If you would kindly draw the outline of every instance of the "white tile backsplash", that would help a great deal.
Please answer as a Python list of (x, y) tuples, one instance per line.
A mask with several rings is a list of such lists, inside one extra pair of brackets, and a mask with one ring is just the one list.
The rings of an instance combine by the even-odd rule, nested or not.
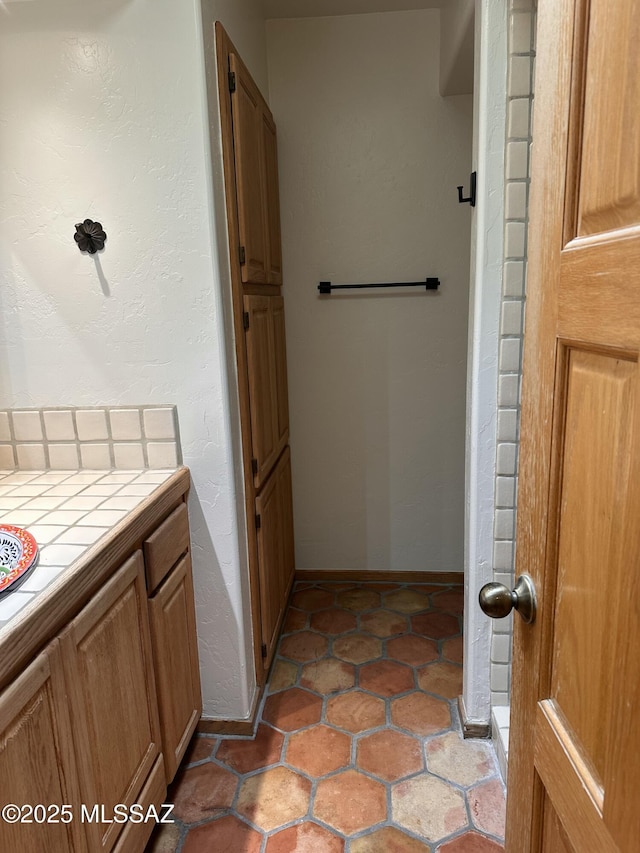
[(9, 421), (9, 416), (8, 412), (4, 411), (0, 413), (0, 441), (5, 442), (11, 442), (12, 438)]
[(51, 466), (57, 469), (74, 470), (78, 468), (80, 463), (79, 460), (78, 446), (75, 444), (55, 444), (51, 443), (49, 446), (49, 458)]
[(109, 412), (112, 439), (116, 441), (127, 441), (142, 439), (141, 414), (139, 409), (114, 409)]
[(104, 469), (112, 467), (111, 461), (110, 444), (106, 443), (88, 443), (80, 445), (80, 451), (82, 466), (88, 468), (102, 468)]
[(174, 411), (173, 407), (163, 407), (161, 408), (149, 408), (144, 410), (143, 415), (145, 434), (148, 439), (171, 439), (175, 436)]
[(75, 441), (76, 435), (73, 419), (73, 415), (71, 410), (44, 410), (43, 415), (46, 438), (50, 441)]
[(0, 444), (0, 468), (7, 470), (14, 469), (16, 464), (14, 450), (12, 444)]
[(14, 437), (17, 442), (38, 441), (42, 441), (43, 435), (40, 410), (30, 410), (28, 411), (13, 411), (12, 416)]
[(101, 409), (94, 409), (90, 410), (77, 410), (75, 414), (77, 431), (78, 437), (80, 441), (93, 441), (104, 440), (108, 438), (107, 415), (106, 411)]
[(177, 459), (176, 446), (175, 442), (149, 442), (147, 445), (148, 464), (150, 468), (165, 468), (174, 467), (178, 464)]
[(44, 470), (47, 466), (45, 448), (43, 444), (34, 443), (32, 444), (16, 444), (17, 463), (19, 468), (23, 470)]
[(126, 469), (141, 468), (145, 465), (143, 444), (139, 443), (116, 443), (113, 444), (115, 468), (120, 469)]

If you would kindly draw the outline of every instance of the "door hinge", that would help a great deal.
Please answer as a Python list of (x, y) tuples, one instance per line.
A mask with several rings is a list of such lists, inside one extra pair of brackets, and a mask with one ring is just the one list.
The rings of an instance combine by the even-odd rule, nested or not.
[(264, 659), (266, 659), (267, 655), (267, 644), (263, 643), (261, 647), (261, 652), (263, 660)]
[(256, 458), (252, 458), (251, 461), (252, 474), (255, 476), (258, 474), (258, 461)]
[(260, 514), (256, 514), (255, 517), (255, 523), (256, 529), (260, 529), (261, 527), (261, 518)]
[(234, 72), (230, 71), (228, 76), (229, 86), (229, 91), (233, 94), (236, 90), (236, 76)]
[(249, 329), (250, 325), (250, 319), (249, 312), (244, 311), (246, 312), (243, 312), (243, 327), (245, 331)]
[(239, 249), (239, 260), (241, 265), (244, 265), (246, 262), (246, 251), (244, 246), (240, 246)]

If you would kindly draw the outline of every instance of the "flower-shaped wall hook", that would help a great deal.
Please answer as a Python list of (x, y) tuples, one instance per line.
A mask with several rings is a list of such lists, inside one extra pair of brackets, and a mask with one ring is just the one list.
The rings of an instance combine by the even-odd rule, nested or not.
[(107, 236), (100, 222), (95, 222), (89, 219), (85, 219), (84, 222), (75, 225), (76, 231), (74, 238), (80, 250), (93, 254), (104, 248), (105, 241)]

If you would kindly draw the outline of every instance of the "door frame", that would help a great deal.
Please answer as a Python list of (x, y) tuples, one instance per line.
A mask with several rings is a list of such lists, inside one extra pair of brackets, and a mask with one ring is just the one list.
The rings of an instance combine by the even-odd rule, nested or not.
[(477, 605), (480, 587), (493, 579), (493, 536), (497, 430), (497, 404), (499, 337), (504, 249), (504, 197), (507, 81), (507, 37), (508, 3), (504, 0), (475, 0), (474, 114), (473, 123), (473, 169), (477, 171), (477, 201), (472, 221), (467, 377), (467, 406), (465, 468), (464, 647), (463, 692), (460, 702), (461, 723), (466, 736), (488, 736), (490, 728), (491, 702), (490, 668), (491, 623)]

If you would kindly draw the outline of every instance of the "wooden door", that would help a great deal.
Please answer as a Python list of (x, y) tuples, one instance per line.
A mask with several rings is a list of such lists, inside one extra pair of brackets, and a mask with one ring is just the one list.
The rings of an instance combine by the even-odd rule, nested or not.
[[(114, 805), (139, 803), (146, 807), (150, 802), (144, 798), (164, 792), (164, 769), (160, 752), (160, 739), (147, 612), (147, 602), (142, 555), (138, 550), (118, 571), (71, 623), (62, 637), (64, 659), (74, 724), (74, 733), (83, 803), (104, 805), (106, 816), (113, 814)], [(86, 823), (92, 851), (110, 851), (123, 827), (122, 823)], [(129, 823), (123, 832), (149, 836), (151, 825)]]
[(269, 296), (244, 296), (244, 305), (246, 318), (245, 329), (251, 434), (254, 483), (257, 490), (261, 487), (288, 440), (288, 404), (286, 398), (286, 354), (284, 348), (284, 319), (282, 298)]
[(258, 546), (263, 654), (266, 670), (270, 665), (276, 646), (280, 627), (292, 581), (294, 567), (291, 486), (290, 451), (287, 447), (256, 501), (256, 519)]
[(194, 597), (190, 554), (186, 554), (178, 563), (149, 600), (149, 611), (155, 673), (166, 780), (168, 784), (172, 781), (200, 718), (202, 705), (196, 635)]
[(266, 204), (265, 168), (263, 144), (263, 102), (260, 93), (241, 60), (232, 53), (229, 59), (231, 72), (235, 77), (232, 114), (238, 220), (240, 244), (239, 248), (242, 283), (265, 284), (269, 282), (268, 240), (269, 236), (265, 218)]
[[(50, 806), (54, 811), (49, 810), (45, 815), (51, 821), (42, 821), (42, 813), (24, 814), (30, 823), (12, 823), (0, 820), (0, 850), (24, 853), (65, 853), (87, 849), (81, 817), (77, 775), (69, 713), (59, 643), (55, 640), (0, 696), (0, 801), (3, 806), (9, 803)], [(55, 807), (68, 806), (64, 811), (55, 811)]]
[(506, 849), (511, 853), (636, 853), (640, 844), (640, 810), (636, 802), (640, 775), (640, 530), (640, 5), (636, 0), (540, 0), (526, 330), (516, 571), (532, 575), (540, 603), (536, 623), (527, 626), (515, 616), (514, 655)]

